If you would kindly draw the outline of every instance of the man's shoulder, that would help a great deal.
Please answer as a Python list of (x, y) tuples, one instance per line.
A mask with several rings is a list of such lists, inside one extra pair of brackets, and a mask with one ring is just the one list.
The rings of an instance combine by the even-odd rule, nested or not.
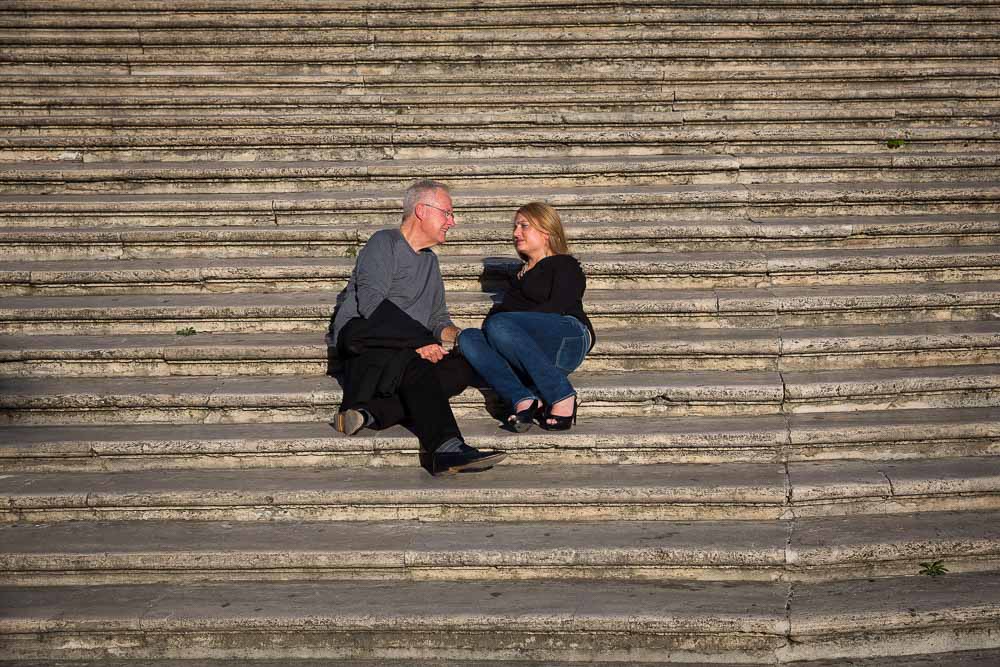
[(374, 259), (375, 257), (386, 258), (393, 256), (398, 242), (401, 238), (405, 242), (398, 230), (390, 229), (383, 229), (375, 232), (371, 235), (362, 248), (359, 254), (359, 259)]
[(402, 241), (406, 242), (398, 228), (387, 228), (376, 231), (372, 234), (366, 244), (367, 245), (391, 247)]

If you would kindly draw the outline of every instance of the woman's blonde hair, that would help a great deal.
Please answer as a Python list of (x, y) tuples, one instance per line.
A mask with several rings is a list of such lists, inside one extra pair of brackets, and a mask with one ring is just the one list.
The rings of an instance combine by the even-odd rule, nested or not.
[(554, 254), (569, 254), (569, 249), (561, 220), (556, 210), (551, 206), (542, 202), (531, 202), (520, 207), (515, 214), (515, 218), (519, 215), (523, 216), (535, 229), (548, 234), (548, 244), (550, 251)]

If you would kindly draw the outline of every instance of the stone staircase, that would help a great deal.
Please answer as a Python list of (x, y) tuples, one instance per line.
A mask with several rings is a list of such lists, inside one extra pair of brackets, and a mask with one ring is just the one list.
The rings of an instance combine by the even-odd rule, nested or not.
[[(490, 667), (743, 664), (986, 667), (1000, 661), (1000, 2), (985, 0), (685, 2), (281, 0), (6, 0), (0, 14), (0, 666)], [(471, 388), (453, 401), (471, 443), (510, 451), (509, 461), (489, 473), (432, 479), (419, 467), (415, 439), (402, 427), (343, 438), (330, 427), (341, 389), (326, 375), (325, 327), (358, 249), (374, 230), (398, 223), (401, 190), (424, 176), (452, 184), (459, 223), (440, 252), (452, 313), (461, 325), (478, 326), (500, 284), (497, 270), (511, 260), (509, 221), (518, 204), (541, 199), (558, 207), (588, 275), (587, 309), (599, 332), (598, 345), (574, 378), (583, 402), (579, 426), (568, 433), (507, 434), (488, 416), (483, 392)], [(920, 574), (937, 560), (949, 570), (942, 577)]]

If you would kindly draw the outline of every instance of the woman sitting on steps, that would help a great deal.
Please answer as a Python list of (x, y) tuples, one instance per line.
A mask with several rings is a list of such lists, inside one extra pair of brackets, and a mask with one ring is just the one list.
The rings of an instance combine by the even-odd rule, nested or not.
[(550, 430), (568, 430), (576, 420), (577, 404), (576, 393), (567, 376), (580, 365), (595, 342), (593, 327), (583, 310), (582, 299), (586, 285), (586, 278), (578, 261), (570, 255), (561, 221), (555, 209), (545, 203), (533, 202), (521, 207), (515, 214), (513, 236), (515, 249), (524, 262), (501, 301), (492, 308), (480, 329), (464, 329), (458, 337), (458, 347), (467, 360), (511, 408), (508, 425), (517, 432), (527, 431), (536, 418), (541, 427)]

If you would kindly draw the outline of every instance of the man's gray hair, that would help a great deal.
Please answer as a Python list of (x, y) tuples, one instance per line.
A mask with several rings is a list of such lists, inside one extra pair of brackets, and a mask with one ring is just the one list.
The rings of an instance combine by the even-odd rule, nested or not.
[(413, 214), (416, 205), (421, 202), (422, 198), (429, 193), (435, 193), (439, 191), (443, 191), (450, 194), (450, 189), (446, 184), (436, 181), (428, 179), (424, 179), (416, 182), (407, 189), (404, 195), (402, 216), (404, 221)]

